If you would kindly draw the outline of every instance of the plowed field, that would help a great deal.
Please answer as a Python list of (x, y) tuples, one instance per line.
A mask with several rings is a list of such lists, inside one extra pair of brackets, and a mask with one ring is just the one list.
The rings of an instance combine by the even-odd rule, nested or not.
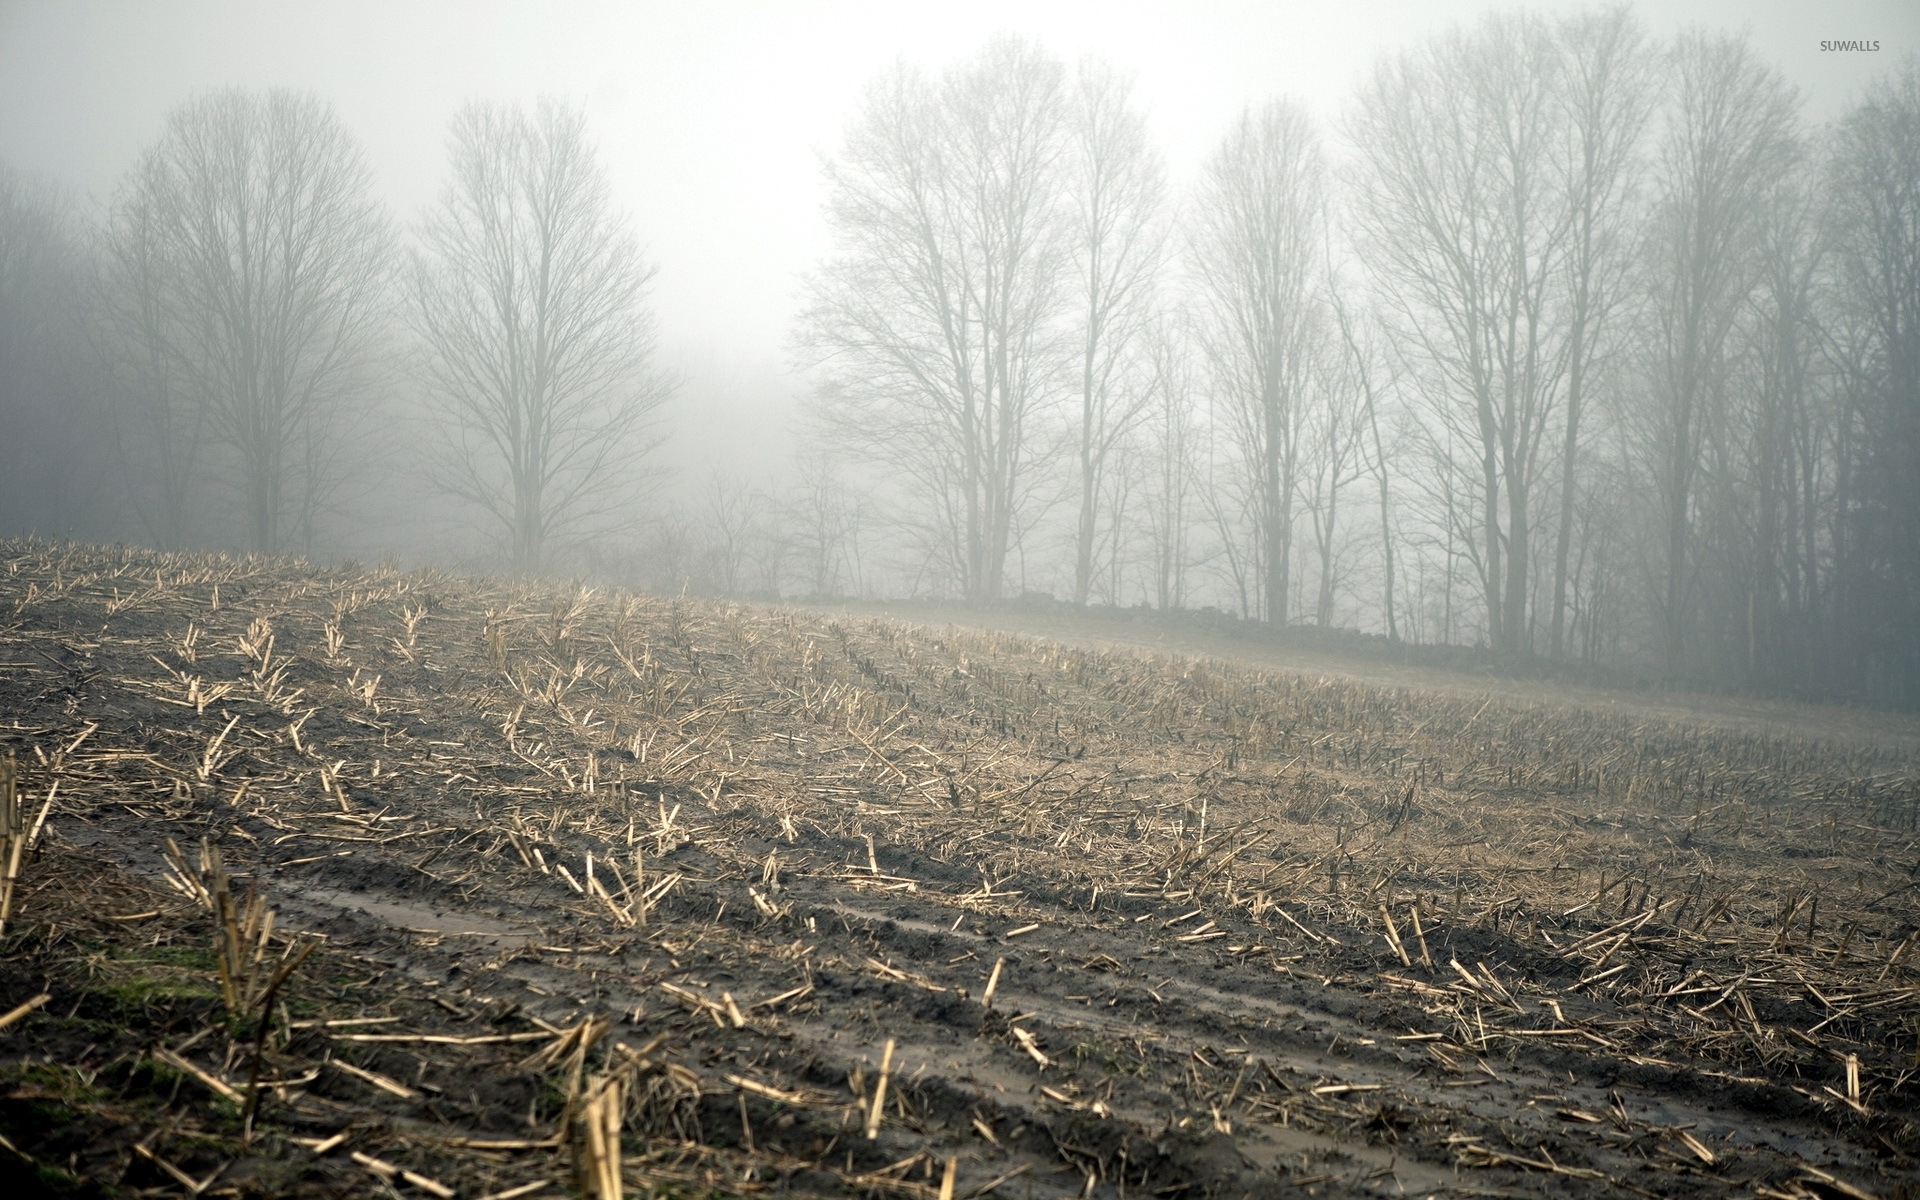
[(1393, 1195), (1899, 1196), (1916, 1194), (1920, 760), (1903, 750), (1348, 681), (974, 631), (424, 573), (0, 542), (0, 755), (15, 754), (11, 838), (20, 849), (0, 967), (0, 1051), (0, 1172), (53, 1194), (1174, 1196)]

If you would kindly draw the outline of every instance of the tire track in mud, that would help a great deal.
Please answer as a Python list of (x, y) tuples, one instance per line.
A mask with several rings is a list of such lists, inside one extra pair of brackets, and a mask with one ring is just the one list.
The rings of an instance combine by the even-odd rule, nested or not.
[[(407, 877), (404, 858), (374, 847), (271, 884), (286, 917), (327, 935), (341, 951), (464, 1004), (480, 997), (562, 1026), (589, 1012), (628, 1014), (636, 1033), (671, 1029), (716, 1096), (739, 1093), (730, 1077), (791, 1080), (817, 1097), (841, 1096), (803, 1127), (856, 1133), (861, 1110), (848, 1078), (877, 1070), (885, 1041), (896, 1042), (897, 1095), (913, 1096), (933, 1118), (880, 1139), (881, 1156), (932, 1143), (972, 1152), (999, 1173), (1025, 1165), (1039, 1195), (1083, 1193), (1085, 1182), (1050, 1177), (1065, 1158), (1103, 1178), (1138, 1169), (1141, 1184), (1175, 1179), (1210, 1193), (1300, 1183), (1323, 1194), (1401, 1195), (1550, 1180), (1559, 1194), (1657, 1189), (1676, 1170), (1673, 1133), (1688, 1131), (1716, 1156), (1689, 1191), (1741, 1190), (1724, 1165), (1737, 1156), (1745, 1179), (1812, 1161), (1838, 1172), (1868, 1170), (1865, 1160), (1834, 1156), (1807, 1106), (1775, 1086), (1717, 1091), (1696, 1074), (1530, 1044), (1502, 1057), (1458, 1045), (1419, 1008), (1375, 987), (1382, 972), (1444, 985), (1447, 973), (1406, 967), (1360, 947), (1284, 939), (1229, 907), (1121, 895), (1091, 914), (1050, 884), (997, 880), (999, 906), (966, 901), (984, 863), (945, 863), (912, 853), (896, 864), (883, 844), (879, 875), (913, 887), (885, 893), (842, 871), (790, 871), (778, 894), (785, 916), (759, 916), (745, 882), (709, 878), (668, 898), (650, 935), (609, 928), (550, 877), (533, 876), (479, 906), (416, 875), (398, 889), (375, 881)], [(791, 989), (803, 977), (813, 988), (804, 1013), (733, 1028), (662, 994), (663, 980), (708, 999), (730, 992), (742, 1006)], [(1211, 923), (1237, 945), (1265, 944), (1254, 957), (1178, 941), (1181, 929)], [(725, 865), (692, 843), (657, 861), (656, 869), (716, 873)], [(788, 847), (814, 861), (860, 859), (864, 845), (824, 840)], [(791, 937), (806, 950), (795, 963), (757, 962), (751, 951)], [(1548, 1170), (1489, 1160), (1463, 1178), (1477, 1146)], [(1006, 962), (990, 1011), (978, 999), (996, 958)], [(1034, 1034), (1045, 1068), (1009, 1032), (1016, 1026)], [(101, 840), (124, 845), (140, 836), (130, 827)], [(977, 1134), (976, 1119), (1002, 1140), (997, 1146)], [(1438, 958), (1453, 946), (1433, 934)]]
[[(1689, 1073), (1542, 1046), (1503, 1055), (1450, 1043), (1423, 1012), (1374, 987), (1382, 971), (1444, 983), (1445, 976), (1341, 946), (1331, 953), (1301, 938), (1250, 958), (1178, 941), (1183, 905), (1131, 898), (1120, 913), (1090, 913), (1023, 894), (1011, 910), (978, 912), (956, 903), (969, 870), (914, 855), (915, 890), (880, 894), (832, 876), (795, 872), (776, 895), (792, 911), (773, 920), (755, 914), (747, 884), (709, 881), (661, 914), (656, 940), (595, 927), (571, 913), (562, 925), (530, 923), (542, 910), (494, 905), (479, 911), (404, 894), (309, 887), (283, 889), (288, 905), (340, 930), (341, 944), (391, 952), (395, 969), (422, 983), (486, 994), (512, 985), (523, 1011), (563, 1025), (586, 1011), (637, 1013), (640, 1029), (672, 1026), (717, 1091), (731, 1091), (727, 1067), (843, 1098), (831, 1108), (836, 1133), (858, 1126), (859, 1108), (847, 1078), (877, 1070), (884, 1042), (896, 1042), (896, 1085), (947, 1120), (914, 1130), (972, 1143), (994, 1167), (1052, 1171), (1064, 1156), (1104, 1176), (1124, 1169), (1113, 1146), (1154, 1146), (1189, 1185), (1210, 1191), (1304, 1179), (1324, 1194), (1392, 1195), (1474, 1188), (1459, 1167), (1479, 1147), (1551, 1169), (1513, 1168), (1495, 1158), (1472, 1177), (1518, 1185), (1549, 1177), (1560, 1194), (1657, 1187), (1676, 1170), (1675, 1132), (1688, 1132), (1718, 1160), (1688, 1190), (1738, 1189), (1724, 1164), (1785, 1169), (1802, 1159), (1858, 1173), (1867, 1163), (1827, 1157), (1831, 1143), (1806, 1126), (1806, 1106), (1783, 1102), (1778, 1088), (1715, 1094)], [(737, 1029), (662, 994), (665, 978), (710, 1001), (728, 993), (742, 1006), (789, 989), (803, 976), (813, 986), (805, 1014)], [(793, 937), (806, 948), (804, 966), (751, 962), (737, 940)], [(1271, 931), (1212, 910), (1201, 915), (1246, 942), (1274, 941)], [(1007, 963), (989, 1010), (978, 999), (996, 958)], [(1105, 1160), (1079, 1144), (1091, 1124), (1105, 1133)], [(1036, 1194), (1078, 1194), (1083, 1176), (1050, 1188), (1035, 1174)], [(1010, 1033), (1015, 1026), (1033, 1034), (1045, 1068)], [(1006, 1143), (992, 1148), (970, 1125), (978, 1119)], [(734, 952), (701, 960), (700, 941)], [(850, 843), (827, 848), (851, 859), (864, 848)], [(585, 945), (579, 954), (556, 955), (570, 937)], [(626, 942), (619, 954), (592, 953), (611, 942)]]

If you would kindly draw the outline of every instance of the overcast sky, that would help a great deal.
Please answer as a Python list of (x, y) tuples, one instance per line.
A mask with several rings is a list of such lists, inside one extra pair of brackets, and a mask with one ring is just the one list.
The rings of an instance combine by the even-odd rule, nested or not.
[[(1497, 6), (1474, 0), (1268, 0), (1254, 3), (1098, 2), (683, 3), (243, 2), (0, 0), (0, 161), (57, 178), (102, 201), (142, 147), (157, 137), (166, 110), (201, 88), (229, 84), (307, 88), (330, 100), (366, 148), (388, 201), (409, 220), (441, 187), (446, 120), (468, 99), (526, 100), (547, 92), (583, 104), (618, 193), (660, 268), (655, 295), (666, 354), (688, 377), (684, 436), (694, 452), (738, 433), (741, 418), (788, 409), (797, 385), (781, 372), (798, 277), (825, 252), (819, 156), (834, 153), (866, 82), (898, 58), (936, 68), (969, 54), (996, 32), (1023, 33), (1067, 61), (1091, 53), (1137, 75), (1137, 92), (1178, 181), (1187, 177), (1239, 107), (1281, 93), (1333, 117), (1376, 55)], [(1673, 0), (1635, 6), (1658, 36), (1690, 24), (1748, 30), (1755, 48), (1804, 90), (1813, 117), (1835, 115), (1860, 86), (1920, 47), (1920, 3), (1915, 0)], [(1823, 53), (1821, 40), (1879, 40), (1879, 53)], [(1552, 13), (1591, 5), (1535, 2), (1529, 9)]]

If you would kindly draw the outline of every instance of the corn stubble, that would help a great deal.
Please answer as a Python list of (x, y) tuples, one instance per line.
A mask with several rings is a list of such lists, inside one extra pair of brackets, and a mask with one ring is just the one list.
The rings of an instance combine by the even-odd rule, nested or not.
[[(503, 1032), (433, 1031), (392, 992), (378, 1006), (414, 1014), (392, 1026), (310, 1027), (326, 1051), (403, 1047), (421, 1063), (412, 1081), (365, 1062), (336, 1075), (414, 1114), (454, 1105), (416, 1086), (468, 1054), (552, 1092), (519, 1134), (446, 1125), (433, 1141), (398, 1133), (309, 1139), (318, 1161), (431, 1193), (525, 1195), (564, 1176), (595, 1198), (802, 1177), (824, 1190), (952, 1198), (1072, 1166), (1086, 1189), (1163, 1190), (1200, 1167), (1146, 1148), (1145, 1132), (1252, 1139), (1281, 1128), (1502, 1180), (1607, 1191), (1732, 1187), (1744, 1149), (1579, 1091), (1627, 1071), (1796, 1098), (1836, 1148), (1884, 1144), (1911, 1163), (1920, 1005), (1910, 975), (1920, 911), (1909, 865), (1920, 818), (1920, 758), (1899, 747), (1804, 738), (1399, 689), (1163, 656), (1093, 652), (1008, 636), (591, 589), (30, 543), (7, 543), (8, 659), (104, 623), (97, 685), (77, 713), (35, 714), (31, 747), (49, 808), (164, 847), (170, 884), (211, 919), (220, 998), (232, 1022), (256, 1021), (251, 1082), (200, 1061), (208, 1087), (299, 1112), (300, 1087), (262, 1079), (272, 998), (337, 954), (278, 928), (265, 889), (384, 863), (453, 908), (521, 910), (570, 928), (462, 960), (498, 994), (435, 992), (448, 1014), (518, 1012)], [(1275, 1021), (1325, 992), (1353, 993), (1385, 1016), (1309, 1055)], [(1498, 1139), (1455, 1102), (1475, 1089), (1524, 1086), (1566, 1091)], [(1835, 1173), (1753, 1157), (1749, 1194), (1803, 1196), (1854, 1188), (1862, 1150)], [(36, 828), (9, 781), (0, 786), (4, 914)], [(1370, 1191), (1367, 1174), (1319, 1159), (1274, 1167), (1293, 1183)], [(974, 1090), (970, 1108), (943, 1113), (936, 1092), (975, 1070), (1032, 1086)], [(395, 934), (422, 963), (451, 952), (460, 924)], [(939, 935), (910, 951), (888, 923), (899, 908)], [(1130, 1131), (1103, 1150), (1075, 1140), (1075, 1121)], [(1248, 998), (1242, 1008), (1197, 990), (1215, 976)], [(850, 1085), (837, 1091), (804, 1064), (838, 1061)], [(180, 714), (142, 740), (133, 712)], [(241, 831), (181, 852), (210, 825)], [(275, 1079), (301, 1076), (285, 1046)], [(569, 978), (585, 1011), (553, 992)], [(140, 649), (108, 658), (111, 635)]]

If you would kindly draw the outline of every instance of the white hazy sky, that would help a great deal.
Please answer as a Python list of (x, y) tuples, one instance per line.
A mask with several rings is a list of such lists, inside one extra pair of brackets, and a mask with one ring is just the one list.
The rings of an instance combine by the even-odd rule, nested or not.
[[(1130, 72), (1177, 180), (1187, 177), (1238, 108), (1279, 93), (1298, 97), (1332, 118), (1376, 55), (1497, 6), (1477, 0), (1269, 0), (1262, 2), (757, 2), (746, 0), (602, 3), (385, 0), (366, 2), (0, 0), (0, 161), (57, 178), (102, 202), (173, 105), (204, 87), (286, 85), (327, 97), (366, 148), (387, 198), (403, 218), (417, 213), (441, 187), (445, 122), (468, 99), (522, 100), (549, 93), (584, 105), (620, 198), (660, 267), (655, 296), (666, 354), (687, 376), (683, 435), (696, 455), (740, 438), (782, 426), (798, 385), (781, 370), (798, 279), (828, 248), (821, 220), (820, 155), (834, 153), (866, 82), (898, 58), (938, 69), (1003, 31), (1027, 35), (1067, 61), (1092, 53)], [(1673, 0), (1635, 5), (1657, 36), (1691, 25), (1747, 30), (1756, 49), (1802, 87), (1814, 118), (1835, 115), (1860, 86), (1920, 48), (1920, 4), (1913, 0)], [(1879, 53), (1822, 53), (1821, 40), (1877, 40)], [(1590, 5), (1535, 0), (1530, 10), (1555, 13)]]

